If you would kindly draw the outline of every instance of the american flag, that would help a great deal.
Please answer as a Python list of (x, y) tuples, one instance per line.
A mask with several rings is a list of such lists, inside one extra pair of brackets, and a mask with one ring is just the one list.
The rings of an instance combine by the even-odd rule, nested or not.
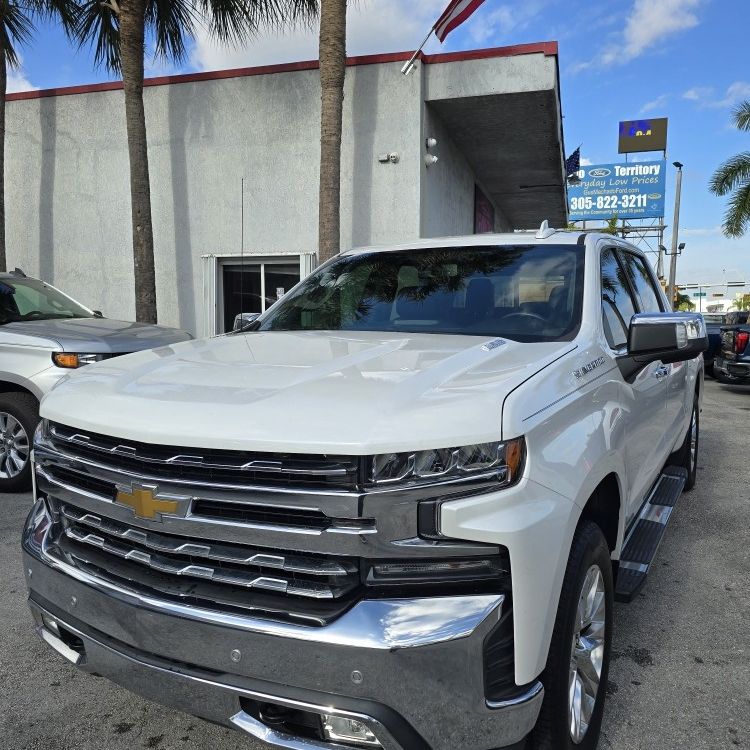
[(569, 178), (575, 176), (580, 169), (580, 146), (566, 159), (565, 166), (566, 164), (566, 177)]
[(448, 34), (464, 22), (483, 4), (484, 0), (452, 0), (446, 9), (437, 21), (433, 27), (435, 34), (442, 44)]

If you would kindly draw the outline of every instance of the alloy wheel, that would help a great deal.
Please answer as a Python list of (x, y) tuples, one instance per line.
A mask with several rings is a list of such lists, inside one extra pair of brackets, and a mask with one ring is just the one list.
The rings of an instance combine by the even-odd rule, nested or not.
[(21, 422), (11, 414), (0, 411), (0, 479), (13, 479), (23, 472), (29, 459), (30, 449), (29, 438)]
[(598, 565), (592, 565), (586, 574), (579, 600), (574, 627), (570, 662), (569, 681), (569, 722), (571, 738), (576, 745), (581, 742), (585, 736), (592, 718), (600, 685), (604, 660), (606, 627), (606, 599), (604, 581), (601, 570)]

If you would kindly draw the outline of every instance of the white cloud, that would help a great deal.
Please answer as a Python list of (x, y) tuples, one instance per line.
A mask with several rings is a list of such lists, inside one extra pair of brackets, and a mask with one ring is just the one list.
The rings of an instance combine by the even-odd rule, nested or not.
[[(349, 10), (347, 33), (347, 54), (356, 55), (415, 50), (445, 6), (445, 0), (422, 0), (418, 3), (403, 3), (399, 0), (362, 0)], [(266, 31), (245, 46), (233, 49), (214, 42), (205, 30), (199, 31), (191, 58), (192, 63), (198, 70), (212, 70), (316, 59), (318, 54), (318, 28), (298, 28), (282, 33)], [(440, 50), (440, 44), (433, 37), (427, 47), (428, 53)]]
[(684, 236), (697, 237), (715, 236), (717, 237), (722, 235), (722, 226), (715, 226), (713, 227), (708, 227), (688, 228), (680, 229), (680, 234)]
[(527, 27), (543, 8), (545, 0), (527, 0), (523, 4), (501, 5), (485, 12), (481, 9), (476, 17), (476, 22), (468, 26), (472, 39), (479, 44), (491, 43), (496, 44), (506, 40), (509, 35)]
[(653, 100), (648, 102), (643, 105), (640, 111), (641, 114), (645, 114), (652, 111), (660, 109), (664, 107), (669, 98), (669, 94), (663, 94)]
[(721, 98), (714, 97), (714, 89), (710, 87), (695, 87), (690, 89), (683, 93), (682, 97), (687, 100), (695, 102), (704, 107), (726, 108), (731, 107), (746, 99), (750, 99), (750, 82), (744, 81), (736, 81), (728, 86), (724, 94)]
[(655, 48), (670, 36), (697, 26), (699, 21), (696, 11), (704, 0), (633, 0), (633, 4), (624, 22), (623, 32), (611, 36), (609, 46), (593, 59), (578, 63), (571, 67), (571, 72), (576, 73), (595, 65), (604, 66), (624, 64)]
[(580, 162), (580, 166), (591, 166), (593, 163), (591, 159), (585, 157), (581, 157)]
[(681, 98), (691, 101), (699, 101), (704, 100), (711, 96), (714, 91), (712, 87), (699, 87), (694, 87), (684, 92)]
[(23, 70), (23, 60), (20, 58), (21, 67), (18, 69), (8, 69), (6, 88), (7, 93), (10, 93), (22, 91), (37, 90), (39, 88), (30, 82)]

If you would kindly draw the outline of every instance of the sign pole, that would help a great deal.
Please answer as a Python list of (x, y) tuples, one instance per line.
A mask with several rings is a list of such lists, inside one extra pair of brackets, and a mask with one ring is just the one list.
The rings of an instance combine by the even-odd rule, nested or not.
[(679, 162), (673, 162), (677, 169), (674, 218), (672, 230), (672, 236), (670, 266), (669, 281), (667, 289), (667, 295), (673, 310), (674, 308), (674, 297), (676, 277), (676, 270), (678, 246), (679, 219), (681, 194), (682, 174), (682, 169), (683, 165)]

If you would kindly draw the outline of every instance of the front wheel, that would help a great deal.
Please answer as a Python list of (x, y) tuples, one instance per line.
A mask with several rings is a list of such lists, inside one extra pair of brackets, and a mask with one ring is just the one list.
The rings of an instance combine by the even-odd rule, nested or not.
[(38, 412), (38, 402), (32, 395), (25, 393), (0, 393), (0, 492), (17, 492), (27, 490), (31, 487), (31, 442), (39, 419)]
[(529, 739), (530, 750), (595, 750), (600, 734), (610, 659), (614, 593), (610, 552), (601, 530), (593, 523), (584, 521), (576, 530), (566, 571), (546, 668), (541, 678), (546, 693), (537, 724)]
[(697, 394), (695, 394), (692, 407), (690, 423), (683, 443), (679, 450), (670, 458), (670, 463), (674, 463), (679, 466), (684, 467), (687, 472), (687, 478), (684, 487), (684, 491), (692, 490), (695, 485), (697, 476), (697, 469), (700, 429), (700, 416), (699, 399)]

